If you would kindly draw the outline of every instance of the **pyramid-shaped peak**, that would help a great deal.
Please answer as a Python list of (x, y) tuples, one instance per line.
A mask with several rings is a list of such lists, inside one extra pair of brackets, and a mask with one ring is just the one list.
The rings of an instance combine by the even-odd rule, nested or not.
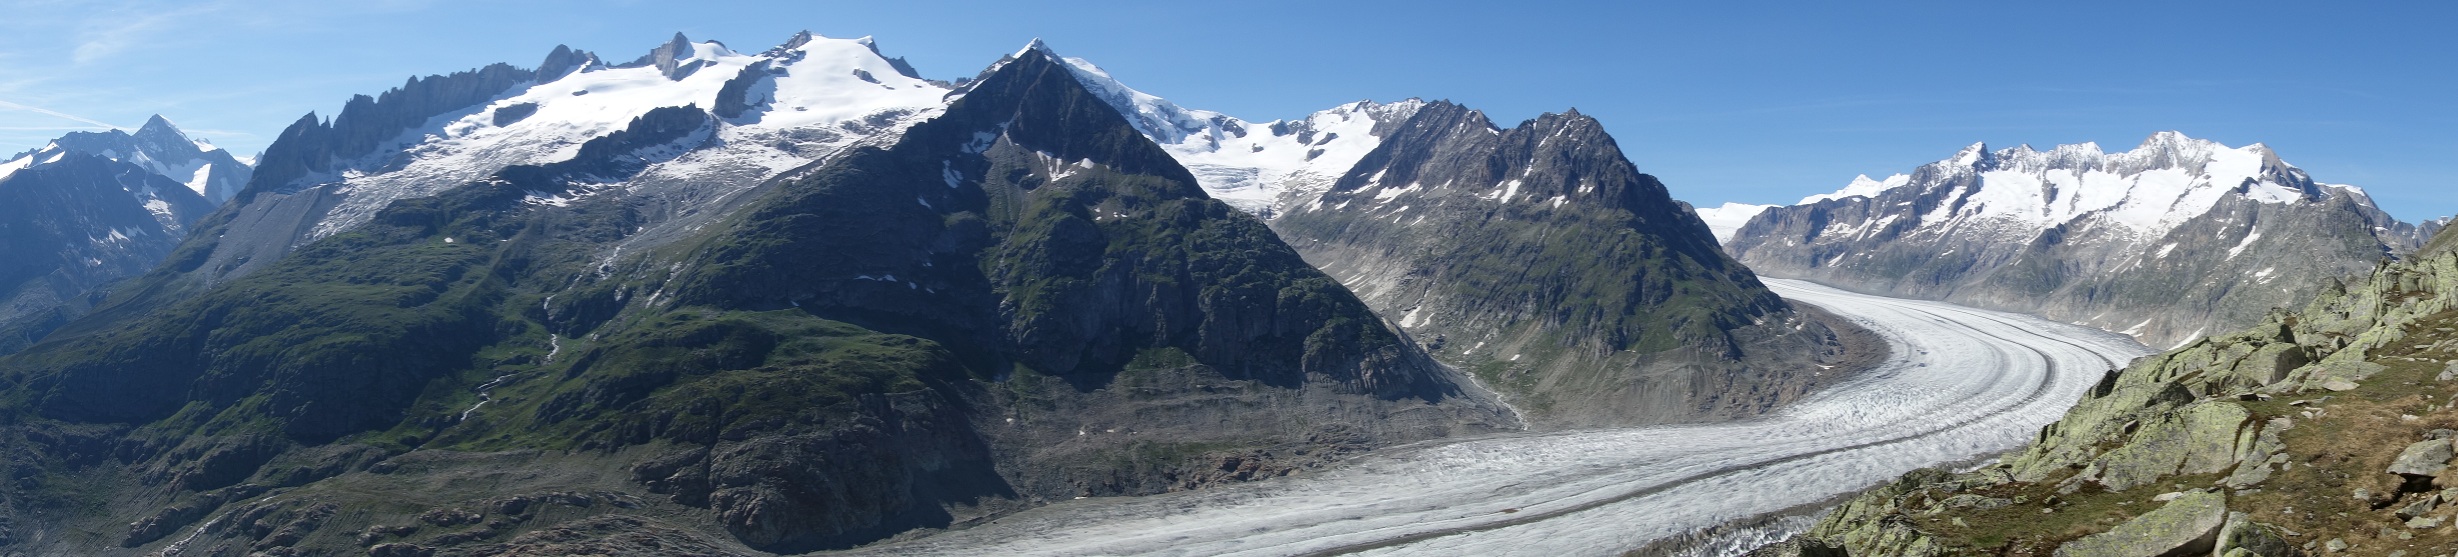
[(1985, 142), (1975, 142), (1960, 150), (1946, 162), (1951, 166), (1964, 167), (1974, 166), (1989, 158), (1989, 150)]
[(138, 133), (142, 134), (149, 131), (175, 133), (180, 133), (178, 128), (161, 115), (157, 114), (151, 116), (139, 129)]
[(1049, 57), (1054, 60), (1059, 59), (1059, 55), (1047, 45), (1043, 39), (1036, 37), (1014, 55), (1020, 59), (1025, 54), (1029, 52), (1038, 52)]

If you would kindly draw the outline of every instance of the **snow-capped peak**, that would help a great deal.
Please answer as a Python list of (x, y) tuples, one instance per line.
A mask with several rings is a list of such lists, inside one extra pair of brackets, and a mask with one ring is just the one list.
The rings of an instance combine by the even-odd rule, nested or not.
[[(444, 114), (396, 138), (395, 146), (345, 166), (361, 169), (315, 179), (329, 183), (338, 180), (342, 200), (312, 228), (311, 240), (357, 226), (394, 199), (424, 196), (487, 176), (509, 166), (571, 160), (586, 141), (626, 128), (634, 119), (660, 107), (696, 106), (718, 115), (718, 122), (692, 145), (677, 145), (670, 158), (643, 171), (644, 178), (708, 171), (751, 183), (809, 163), (859, 141), (894, 132), (944, 107), (945, 88), (911, 75), (876, 50), (874, 40), (829, 38), (802, 32), (764, 53), (744, 54), (715, 41), (694, 42), (679, 33), (637, 61), (617, 66), (591, 66), (516, 86), (483, 104)], [(728, 180), (708, 187), (722, 189), (740, 185)]]
[(1945, 163), (1957, 167), (1975, 167), (1988, 156), (1987, 146), (1982, 142), (1975, 142), (1960, 151)]
[(1043, 39), (1036, 37), (1026, 45), (1015, 53), (1010, 56), (1018, 59), (1028, 52), (1038, 51), (1054, 59), (1062, 58), (1045, 43)]
[[(2095, 143), (2068, 144), (2040, 152), (2026, 145), (1993, 151), (1977, 142), (1911, 176), (1897, 174), (1880, 182), (1862, 174), (1838, 192), (1809, 196), (1801, 204), (1854, 197), (1876, 198), (1898, 188), (1911, 187), (1923, 194), (1942, 193), (1951, 198), (1920, 218), (1923, 226), (1952, 222), (1989, 223), (1993, 226), (2038, 230), (2087, 219), (2119, 225), (2151, 238), (2206, 212), (2223, 198), (2233, 195), (2264, 203), (2292, 203), (2324, 198), (2340, 188), (2322, 188), (2262, 143), (2236, 149), (2169, 130), (2152, 135), (2134, 150), (2106, 155)], [(1950, 178), (1977, 174), (1974, 183)]]
[(84, 153), (134, 165), (187, 186), (214, 203), (226, 200), (243, 186), (252, 172), (250, 166), (209, 143), (190, 138), (163, 116), (153, 115), (133, 133), (118, 129), (99, 132), (78, 132), (67, 134), (39, 149), (23, 153), (0, 165), (0, 179), (17, 171), (58, 161), (67, 153)]
[(1218, 130), (1215, 122), (1229, 117), (1216, 112), (1185, 109), (1165, 99), (1128, 87), (1114, 78), (1105, 70), (1082, 58), (1058, 57), (1037, 39), (1027, 50), (1038, 50), (1062, 62), (1079, 81), (1122, 113), (1138, 131), (1164, 145), (1182, 143), (1191, 136)]
[(1804, 198), (1799, 204), (1806, 205), (1830, 199), (1838, 199), (1852, 197), (1873, 197), (1886, 190), (1901, 186), (1909, 183), (1911, 177), (1903, 174), (1893, 174), (1883, 181), (1871, 179), (1866, 173), (1858, 176), (1843, 189), (1832, 193), (1812, 195)]
[(1017, 55), (1036, 50), (1062, 62), (1084, 87), (1119, 111), (1135, 129), (1162, 146), (1194, 174), (1208, 194), (1244, 210), (1270, 217), (1274, 206), (1291, 196), (1324, 190), (1381, 143), (1374, 131), (1379, 123), (1404, 120), (1426, 104), (1417, 98), (1386, 104), (1367, 101), (1352, 102), (1296, 119), (1254, 123), (1213, 111), (1185, 108), (1168, 100), (1125, 85), (1106, 70), (1085, 59), (1059, 56), (1038, 38)]
[[(1741, 227), (1754, 217), (1776, 205), (1763, 205), (1732, 202), (1726, 202), (1720, 206), (1709, 208), (1695, 208), (1694, 211), (1709, 228), (1718, 242), (1729, 241)], [(1861, 178), (1866, 181), (1866, 175)]]

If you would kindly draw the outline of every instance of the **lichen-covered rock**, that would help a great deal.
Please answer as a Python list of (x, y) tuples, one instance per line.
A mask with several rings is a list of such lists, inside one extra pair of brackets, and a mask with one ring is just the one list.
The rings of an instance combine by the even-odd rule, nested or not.
[(2276, 527), (2252, 521), (2247, 513), (2231, 512), (2218, 536), (2215, 551), (2224, 556), (2279, 557), (2302, 556), (2302, 552), (2296, 545), (2289, 542)]
[(2304, 369), (2303, 389), (2322, 389), (2336, 391), (2350, 390), (2372, 376), (2386, 370), (2385, 366), (2360, 360), (2340, 359), (2330, 359)]
[(2215, 548), (2229, 516), (2225, 506), (2225, 495), (2211, 492), (2192, 492), (2178, 498), (2157, 509), (2122, 523), (2105, 532), (2084, 537), (2060, 546), (2054, 553), (2060, 557), (2125, 557), (2207, 555)]
[(2097, 481), (2113, 492), (2157, 481), (2169, 475), (2223, 472), (2235, 462), (2239, 434), (2251, 417), (2241, 406), (2225, 402), (2204, 402), (2187, 406), (2178, 412), (2161, 416), (2147, 424), (2128, 443), (2111, 451), (2093, 463), (2092, 468), (2098, 472)]
[(2449, 462), (2454, 455), (2452, 442), (2439, 440), (2429, 440), (2413, 443), (2405, 448), (2387, 470), (2388, 473), (2414, 477), (2427, 477), (2436, 476), (2447, 469)]
[[(1981, 494), (1944, 472), (1920, 472), (1855, 498), (1801, 537), (1801, 548), (1820, 547), (1859, 557), (1914, 554), (2030, 554), (2054, 546), (2058, 555), (2215, 555), (2221, 557), (2276, 557), (2353, 551), (2394, 555), (2438, 544), (2450, 531), (2452, 493), (2430, 493), (2449, 471), (2458, 431), (2447, 429), (2455, 398), (2433, 388), (2385, 394), (2383, 373), (2421, 371), (2414, 379), (2453, 380), (2458, 374), (2458, 328), (2443, 319), (2458, 306), (2458, 234), (2445, 234), (2407, 260), (2382, 263), (2369, 278), (2323, 281), (2315, 302), (2296, 312), (2274, 311), (2262, 326), (2207, 338), (2138, 361), (2100, 381), (2065, 417), (2043, 428), (2030, 446), (2005, 458), (2001, 467), (1964, 477), (2011, 476), (2004, 485), (1986, 486), (1988, 494), (2035, 493), (2015, 510), (2059, 517), (2051, 529), (2019, 533), (1973, 530), (1992, 523), (1959, 519), (1986, 516), (2006, 525), (2006, 509), (1952, 508), (1943, 503)], [(2325, 432), (2378, 433), (2383, 426), (2417, 431), (2427, 441), (2410, 446), (2388, 469), (2396, 478), (2373, 476), (2399, 444), (2288, 445), (2311, 442), (2301, 427), (2323, 427)], [(2173, 483), (2229, 488), (2242, 513), (2227, 513), (2222, 492), (2184, 493), (2158, 510), (2096, 533), (2124, 511), (2104, 516), (2068, 514), (2122, 509)], [(2325, 387), (2354, 391), (2273, 404), (2276, 397)], [(2114, 491), (2151, 484), (2149, 494), (2081, 490), (2094, 483)], [(2308, 426), (2280, 414), (2300, 414), (2317, 421)]]
[(1956, 478), (1953, 474), (1937, 469), (1923, 469), (1909, 473), (1895, 482), (1873, 490), (1853, 499), (1821, 519), (1819, 523), (1801, 535), (1803, 555), (1852, 555), (1933, 556), (1948, 554), (1937, 541), (1900, 519), (1898, 515), (1909, 510), (1902, 507), (1907, 496), (1935, 487), (1950, 487)]

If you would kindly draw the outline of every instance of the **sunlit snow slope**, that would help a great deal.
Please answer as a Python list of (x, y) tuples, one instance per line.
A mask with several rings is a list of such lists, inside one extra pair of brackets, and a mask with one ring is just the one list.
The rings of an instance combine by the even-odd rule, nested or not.
[(1780, 294), (1842, 314), (1890, 339), (1895, 355), (1881, 367), (1764, 419), (1736, 423), (1590, 431), (1487, 439), (1385, 451), (1325, 473), (1233, 487), (1148, 497), (1075, 500), (1045, 507), (972, 528), (863, 550), (885, 554), (1022, 554), (1298, 555), (1370, 552), (1417, 555), (1611, 555), (1720, 524), (1798, 509), (1884, 481), (1918, 467), (1964, 461), (2017, 447), (2042, 425), (2054, 420), (2107, 371), (2150, 351), (2124, 337), (2082, 327), (1946, 304), (1854, 294), (1798, 281), (1769, 280)]

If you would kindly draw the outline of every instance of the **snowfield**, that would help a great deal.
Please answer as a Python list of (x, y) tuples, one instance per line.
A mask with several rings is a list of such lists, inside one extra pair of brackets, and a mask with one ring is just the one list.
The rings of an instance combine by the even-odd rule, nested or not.
[[(1755, 541), (1780, 537), (1807, 525), (1806, 514), (1840, 497), (1921, 467), (1970, 462), (2021, 446), (2041, 426), (2061, 416), (2106, 371), (2152, 351), (2124, 337), (2093, 329), (1948, 304), (1855, 294), (1803, 282), (1769, 279), (1777, 293), (1845, 315), (1889, 338), (1895, 353), (1878, 368), (1768, 417), (1747, 422), (1521, 435), (1397, 448), (1366, 456), (1331, 471), (1223, 488), (1140, 497), (1079, 499), (1043, 507), (963, 530), (856, 550), (860, 553), (967, 555), (1312, 555), (1348, 553), (1426, 555), (1612, 555), (1665, 540), (1690, 540), (1690, 552), (1735, 555)], [(1764, 525), (1701, 540), (1693, 533), (1727, 523), (1762, 521)]]

